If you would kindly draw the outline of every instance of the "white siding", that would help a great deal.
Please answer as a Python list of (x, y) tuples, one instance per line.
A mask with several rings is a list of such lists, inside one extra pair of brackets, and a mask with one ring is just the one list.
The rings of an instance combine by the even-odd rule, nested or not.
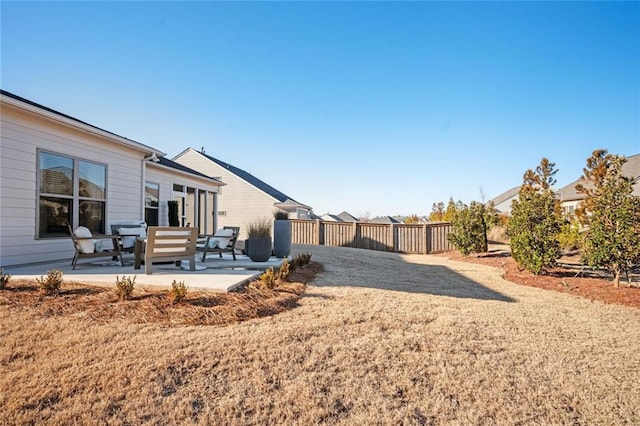
[(224, 215), (219, 215), (218, 227), (229, 226), (240, 226), (240, 239), (247, 239), (246, 229), (249, 223), (258, 219), (266, 218), (273, 221), (273, 213), (276, 209), (273, 204), (279, 201), (274, 198), (193, 150), (188, 149), (173, 160), (177, 162), (211, 177), (219, 178), (227, 185), (222, 187), (218, 199), (218, 212), (224, 212)]
[[(176, 199), (173, 190), (173, 184), (182, 185), (186, 187), (190, 187), (207, 193), (206, 204), (207, 204), (206, 211), (201, 211), (200, 214), (206, 217), (206, 221), (200, 223), (202, 226), (201, 233), (213, 233), (214, 207), (213, 193), (218, 192), (218, 186), (209, 184), (204, 181), (196, 178), (192, 179), (187, 176), (180, 173), (175, 173), (170, 170), (156, 166), (152, 163), (148, 163), (146, 169), (146, 181), (159, 184), (159, 226), (168, 226), (168, 206), (167, 201)], [(195, 207), (191, 205), (187, 207)], [(194, 222), (191, 226), (195, 226)], [(206, 222), (206, 229), (204, 228)]]
[(36, 239), (36, 215), (37, 195), (36, 180), (37, 150), (41, 149), (82, 159), (107, 164), (107, 201), (106, 214), (108, 231), (110, 222), (142, 218), (141, 203), (142, 172), (141, 163), (143, 152), (114, 143), (105, 138), (78, 130), (12, 107), (3, 105), (1, 120), (0, 153), (0, 266), (66, 259), (73, 257), (73, 247), (70, 239)]

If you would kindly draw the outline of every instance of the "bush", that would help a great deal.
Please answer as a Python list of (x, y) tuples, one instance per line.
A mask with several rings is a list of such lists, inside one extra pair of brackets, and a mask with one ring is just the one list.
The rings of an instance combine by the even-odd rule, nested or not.
[(586, 196), (577, 212), (579, 218), (586, 227), (583, 249), (583, 259), (589, 266), (607, 269), (613, 276), (614, 287), (619, 287), (621, 275), (626, 274), (628, 278), (632, 267), (640, 263), (640, 197), (633, 194), (634, 177), (624, 176), (622, 166), (628, 160), (621, 156), (610, 154), (605, 150), (596, 150), (587, 161), (587, 166), (584, 170), (583, 180), (584, 184), (578, 184), (575, 189)]
[(60, 288), (63, 282), (63, 275), (62, 271), (58, 270), (51, 270), (47, 272), (47, 277), (45, 278), (41, 276), (40, 278), (36, 278), (36, 280), (39, 285), (40, 290), (47, 296), (56, 296), (59, 294)]
[(557, 171), (554, 164), (544, 157), (535, 172), (529, 169), (525, 174), (518, 199), (513, 201), (511, 215), (507, 228), (507, 233), (510, 239), (510, 245), (513, 259), (522, 267), (537, 275), (549, 268), (554, 267), (561, 254), (557, 237), (561, 227), (561, 215), (559, 205), (550, 187), (555, 183), (553, 176)]
[(4, 268), (0, 268), (0, 290), (1, 290), (5, 289), (8, 284), (10, 280), (11, 275), (5, 272)]
[(311, 258), (311, 254), (307, 252), (303, 253), (300, 253), (293, 257), (291, 266), (293, 266), (293, 270), (304, 267), (306, 265), (310, 263)]
[(560, 247), (564, 250), (569, 251), (576, 250), (580, 248), (580, 242), (581, 238), (580, 227), (579, 223), (575, 220), (570, 221), (566, 221), (561, 227), (560, 231), (558, 235), (558, 240)]
[(185, 299), (187, 294), (188, 288), (183, 281), (179, 282), (173, 280), (171, 285), (172, 287), (168, 294), (170, 301), (174, 304), (182, 303)]
[(495, 214), (482, 203), (473, 201), (469, 206), (463, 205), (462, 208), (455, 211), (452, 218), (452, 229), (447, 237), (452, 244), (457, 248), (459, 252), (465, 256), (471, 253), (479, 253), (486, 252), (488, 248), (487, 231), (489, 224), (497, 221)]
[(117, 275), (116, 280), (116, 293), (121, 300), (129, 300), (133, 292), (136, 276), (133, 277), (133, 281), (131, 278), (123, 276), (121, 279)]
[(281, 280), (286, 280), (288, 277), (291, 271), (290, 264), (287, 259), (284, 259), (280, 268), (279, 267), (278, 275), (278, 279)]
[(277, 210), (273, 213), (275, 221), (276, 220), (288, 220), (289, 217), (287, 212), (282, 210)]
[(275, 288), (277, 281), (277, 275), (275, 272), (273, 267), (269, 267), (264, 273), (259, 276), (259, 279), (262, 284), (266, 287), (270, 289), (271, 289)]

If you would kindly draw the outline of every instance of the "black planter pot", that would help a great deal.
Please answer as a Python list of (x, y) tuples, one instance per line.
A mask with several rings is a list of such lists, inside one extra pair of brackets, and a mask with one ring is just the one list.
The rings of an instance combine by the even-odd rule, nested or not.
[(272, 252), (272, 242), (271, 237), (250, 237), (248, 240), (247, 254), (253, 262), (263, 262), (267, 261), (270, 257)]
[(289, 256), (291, 249), (291, 236), (292, 232), (291, 223), (289, 220), (274, 220), (274, 246), (273, 248), (275, 257), (282, 258)]

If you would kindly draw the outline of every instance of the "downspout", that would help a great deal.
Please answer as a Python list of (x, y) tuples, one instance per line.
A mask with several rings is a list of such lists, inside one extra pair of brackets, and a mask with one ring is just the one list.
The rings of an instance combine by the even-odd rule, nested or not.
[(146, 186), (146, 165), (148, 161), (159, 162), (159, 159), (155, 153), (151, 153), (142, 159), (142, 178), (141, 187), (140, 220), (145, 222), (145, 212), (146, 202), (145, 198)]

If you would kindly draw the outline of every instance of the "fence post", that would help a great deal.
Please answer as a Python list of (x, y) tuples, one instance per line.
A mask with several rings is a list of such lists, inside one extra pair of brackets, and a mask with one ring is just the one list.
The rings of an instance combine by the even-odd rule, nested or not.
[(320, 245), (320, 237), (321, 233), (320, 224), (320, 220), (316, 218), (315, 223), (316, 232), (315, 235), (315, 241), (314, 241), (316, 245)]
[(396, 245), (394, 231), (394, 225), (392, 222), (389, 229), (390, 231), (391, 250), (393, 252), (397, 251), (396, 250)]
[(423, 224), (423, 242), (424, 246), (423, 250), (423, 254), (428, 254), (427, 235), (427, 223)]

